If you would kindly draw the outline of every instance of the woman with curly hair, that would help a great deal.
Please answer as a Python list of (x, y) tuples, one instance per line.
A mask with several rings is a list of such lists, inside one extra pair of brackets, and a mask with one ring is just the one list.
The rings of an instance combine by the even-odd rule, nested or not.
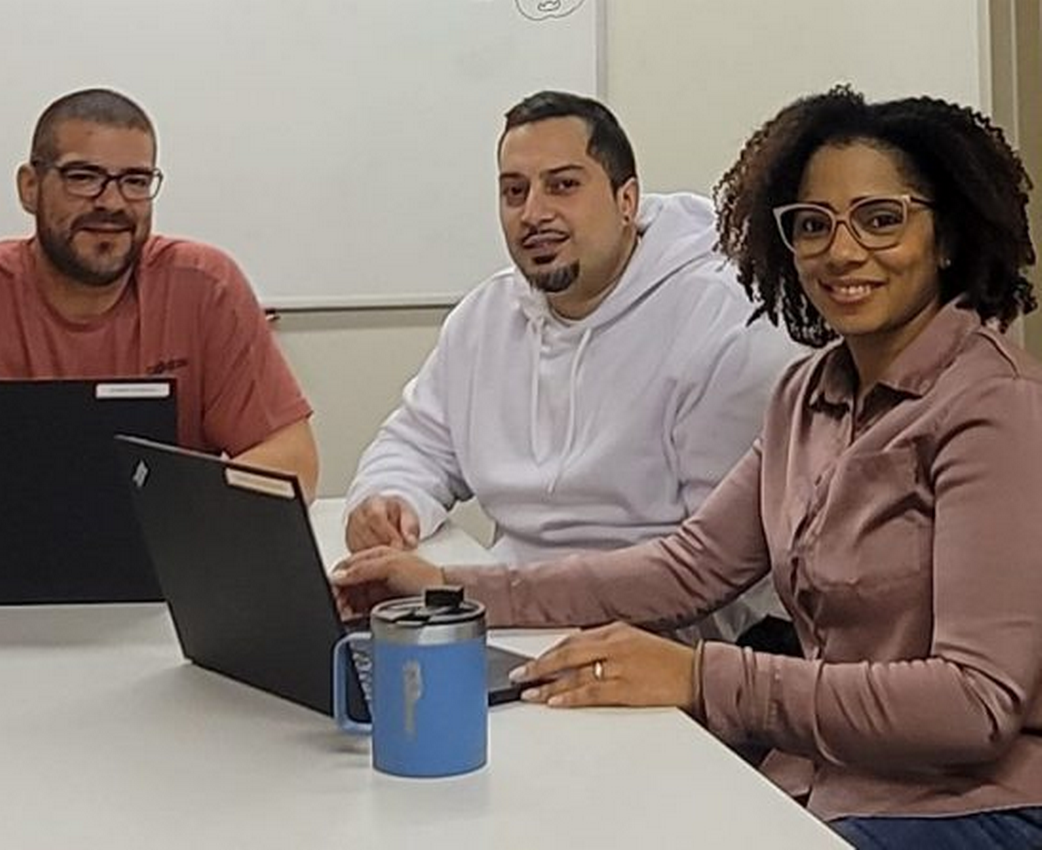
[(364, 590), (398, 594), (448, 579), (485, 602), (493, 625), (591, 625), (619, 620), (654, 628), (678, 626), (726, 602), (769, 571), (799, 634), (804, 657), (782, 657), (717, 643), (683, 646), (617, 622), (572, 636), (520, 672), (521, 679), (551, 679), (528, 690), (526, 699), (557, 705), (680, 705), (726, 742), (773, 747), (761, 769), (858, 847), (1042, 847), (1042, 521), (1042, 368), (999, 332), (1035, 302), (1023, 270), (1035, 261), (1025, 211), (1029, 182), (1019, 159), (987, 117), (926, 96), (871, 104), (845, 86), (794, 102), (756, 132), (717, 187), (720, 241), (760, 311), (785, 322), (793, 338), (824, 349), (789, 369), (777, 386), (760, 439), (692, 518), (667, 538), (616, 552), (583, 554), (534, 567), (437, 570), (406, 553), (366, 553), (349, 562), (335, 578), (345, 608)]

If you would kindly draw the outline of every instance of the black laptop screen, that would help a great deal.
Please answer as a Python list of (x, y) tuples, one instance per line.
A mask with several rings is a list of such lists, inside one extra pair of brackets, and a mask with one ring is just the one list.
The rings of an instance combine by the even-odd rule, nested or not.
[(127, 433), (167, 442), (176, 442), (176, 400), (173, 380), (74, 380), (0, 381), (0, 467), (4, 481), (0, 493), (0, 604), (149, 601), (162, 598), (117, 463), (114, 434)]

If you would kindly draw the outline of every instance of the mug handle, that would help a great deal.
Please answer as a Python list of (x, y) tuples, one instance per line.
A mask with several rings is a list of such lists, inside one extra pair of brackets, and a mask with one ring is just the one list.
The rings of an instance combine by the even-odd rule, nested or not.
[(358, 685), (356, 676), (346, 676), (347, 666), (351, 662), (345, 654), (350, 652), (352, 643), (370, 642), (371, 636), (366, 633), (354, 633), (343, 636), (334, 646), (332, 664), (333, 686), (333, 710), (334, 718), (342, 731), (357, 734), (372, 734), (372, 724), (359, 722), (351, 718), (348, 712), (349, 705), (348, 690)]

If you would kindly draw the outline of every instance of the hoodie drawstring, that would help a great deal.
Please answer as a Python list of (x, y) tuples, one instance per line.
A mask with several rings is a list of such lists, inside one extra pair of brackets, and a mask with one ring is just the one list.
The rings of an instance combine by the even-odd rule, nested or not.
[(563, 448), (560, 454), (556, 471), (547, 488), (547, 493), (553, 493), (556, 486), (565, 468), (567, 459), (574, 441), (576, 418), (577, 378), (582, 356), (591, 337), (592, 328), (587, 327), (581, 338), (571, 365), (569, 384), (569, 405), (565, 441)]
[(543, 330), (545, 323), (545, 318), (541, 316), (531, 318), (527, 326), (533, 337), (531, 372), (530, 401), (530, 422), (529, 426), (530, 450), (534, 460), (538, 462), (540, 455), (540, 448), (537, 443), (539, 392), (539, 370)]
[[(569, 405), (564, 444), (554, 473), (547, 487), (547, 493), (553, 493), (566, 467), (567, 459), (574, 443), (576, 429), (577, 409), (577, 380), (582, 358), (591, 337), (593, 328), (588, 327), (582, 334), (571, 364), (568, 389), (569, 397)], [(538, 463), (543, 455), (538, 441), (539, 409), (539, 379), (541, 351), (546, 320), (545, 316), (529, 316), (528, 328), (532, 339), (531, 360), (530, 411), (529, 433), (532, 458)]]

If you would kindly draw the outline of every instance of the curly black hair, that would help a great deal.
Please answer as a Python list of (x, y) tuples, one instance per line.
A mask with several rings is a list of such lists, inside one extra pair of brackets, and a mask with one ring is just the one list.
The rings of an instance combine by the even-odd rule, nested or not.
[(964, 295), (963, 303), (986, 320), (995, 319), (1003, 328), (1020, 313), (1028, 313), (1038, 305), (1023, 271), (1035, 262), (1026, 209), (1031, 182), (1016, 152), (1009, 146), (1001, 130), (975, 110), (926, 96), (872, 103), (844, 84), (825, 93), (800, 99), (786, 107), (754, 133), (742, 149), (738, 159), (714, 188), (720, 249), (736, 263), (740, 282), (761, 313), (777, 325), (780, 312), (793, 339), (817, 347), (836, 337), (801, 289), (792, 255), (779, 236), (773, 214), (774, 207), (795, 201), (807, 162), (821, 146), (863, 140), (897, 154), (899, 165), (912, 185), (932, 198), (937, 231), (951, 265), (939, 271), (942, 302)]

